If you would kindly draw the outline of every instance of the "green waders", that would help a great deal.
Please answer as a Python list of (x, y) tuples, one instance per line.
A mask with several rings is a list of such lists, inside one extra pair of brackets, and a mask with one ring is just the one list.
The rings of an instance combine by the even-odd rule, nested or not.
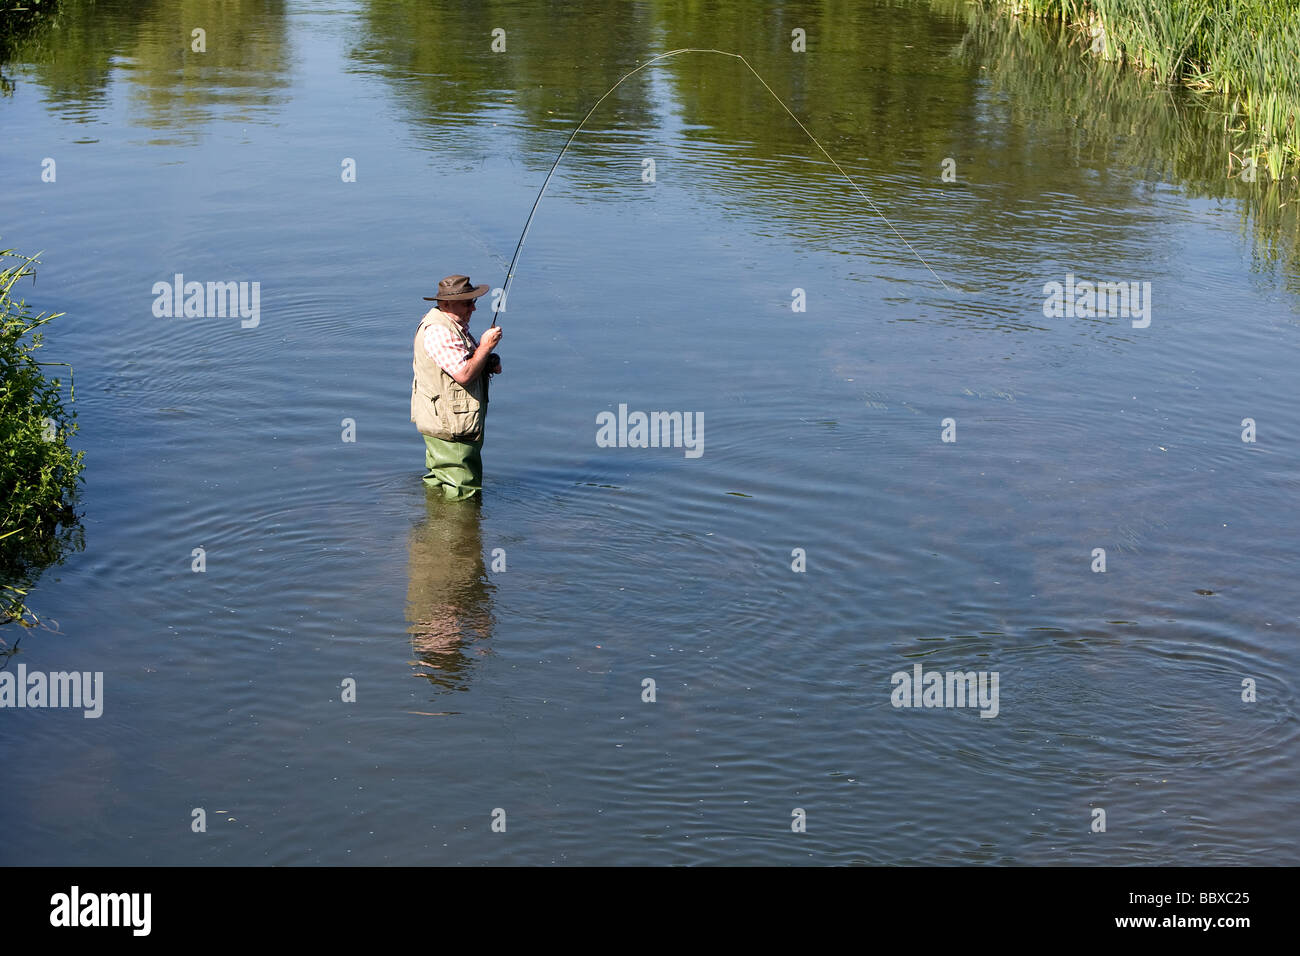
[(480, 493), (482, 486), (482, 470), (481, 451), (483, 440), (471, 443), (444, 440), (425, 435), (427, 472), (422, 479), (427, 486), (433, 488), (441, 486), (445, 499), (460, 500), (470, 498)]

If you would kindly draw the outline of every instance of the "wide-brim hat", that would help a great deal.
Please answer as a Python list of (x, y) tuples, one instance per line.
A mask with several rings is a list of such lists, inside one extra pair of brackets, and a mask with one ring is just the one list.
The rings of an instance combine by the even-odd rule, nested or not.
[(454, 275), (443, 278), (439, 283), (437, 295), (433, 297), (423, 297), (425, 301), (458, 300), (476, 299), (487, 293), (489, 289), (489, 284), (473, 285), (468, 276), (458, 275)]

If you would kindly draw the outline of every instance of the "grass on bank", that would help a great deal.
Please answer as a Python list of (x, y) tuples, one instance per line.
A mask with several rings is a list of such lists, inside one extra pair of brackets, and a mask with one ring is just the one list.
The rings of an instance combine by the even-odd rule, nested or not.
[(57, 8), (58, 0), (0, 0), (0, 64), (7, 60), (10, 49), (24, 38), (45, 17)]
[[(26, 604), (29, 588), (43, 569), (60, 561), (69, 547), (78, 545), (80, 533), (74, 503), (83, 465), (83, 453), (70, 450), (67, 440), (77, 429), (72, 413), (65, 407), (61, 378), (46, 378), (43, 368), (66, 363), (39, 363), (33, 355), (43, 344), (40, 328), (63, 313), (32, 314), (25, 301), (14, 296), (14, 286), (22, 279), (34, 275), (35, 258), (0, 249), (0, 319), (0, 625), (12, 622), (30, 626), (37, 620)], [(68, 403), (74, 401), (69, 374)]]
[(1090, 49), (1095, 55), (1152, 73), (1156, 78), (1221, 97), (1227, 120), (1240, 134), (1242, 156), (1276, 180), (1295, 175), (1300, 162), (1300, 3), (1295, 0), (982, 0), (1016, 15), (1062, 20), (1086, 31)]

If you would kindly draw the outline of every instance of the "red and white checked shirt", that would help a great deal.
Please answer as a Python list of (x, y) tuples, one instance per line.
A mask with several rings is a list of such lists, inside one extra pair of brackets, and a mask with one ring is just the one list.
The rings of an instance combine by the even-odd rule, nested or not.
[[(431, 325), (425, 330), (424, 347), (427, 355), (452, 377), (466, 365), (472, 353), (451, 330), (439, 325)], [(466, 327), (461, 326), (476, 349), (479, 344)]]

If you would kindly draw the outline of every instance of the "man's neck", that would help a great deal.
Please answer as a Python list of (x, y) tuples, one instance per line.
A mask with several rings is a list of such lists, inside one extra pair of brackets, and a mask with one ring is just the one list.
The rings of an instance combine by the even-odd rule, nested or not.
[(469, 316), (462, 317), (447, 311), (440, 308), (439, 311), (441, 311), (464, 329), (468, 331), (469, 321)]

